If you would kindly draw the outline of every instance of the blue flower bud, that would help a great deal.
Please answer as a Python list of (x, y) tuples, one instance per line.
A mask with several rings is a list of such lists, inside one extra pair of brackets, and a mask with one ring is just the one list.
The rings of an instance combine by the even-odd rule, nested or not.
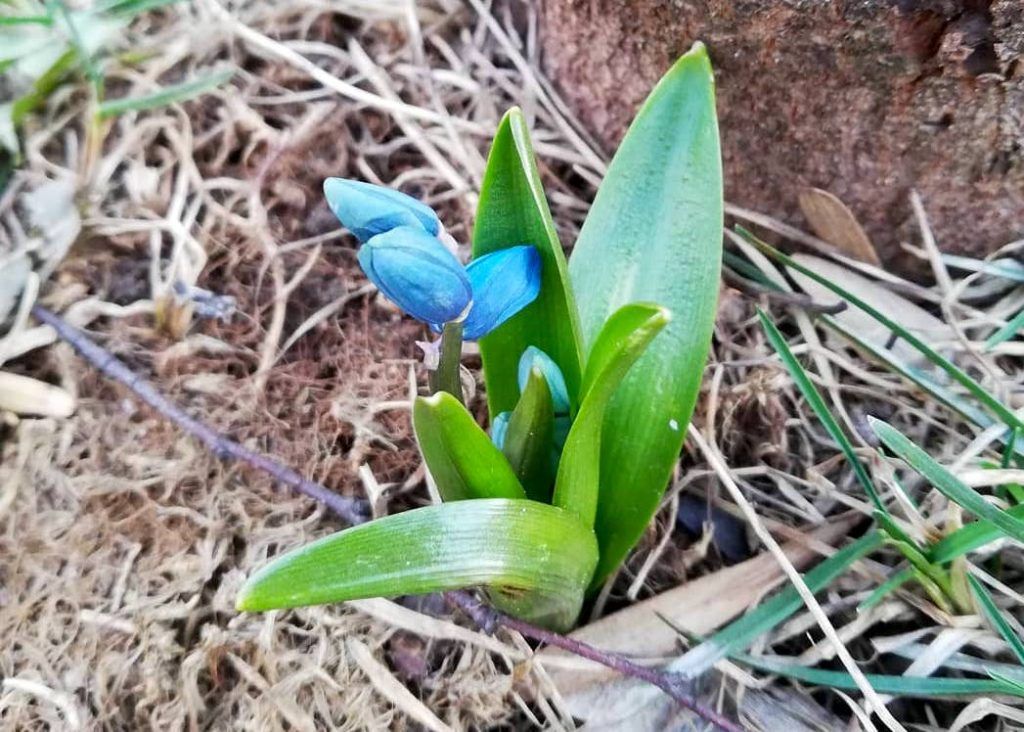
[(500, 250), (473, 260), (467, 267), (467, 273), (472, 287), (473, 305), (464, 323), (464, 339), (475, 340), (492, 331), (532, 302), (539, 294), (541, 282), (541, 262), (539, 254), (533, 246), (523, 245)]
[(568, 414), (570, 405), (566, 383), (559, 367), (546, 353), (534, 346), (530, 346), (523, 352), (518, 365), (518, 383), (521, 394), (525, 389), (533, 366), (539, 367), (544, 376), (551, 394), (554, 414), (559, 415)]
[(491, 440), (499, 449), (503, 449), (511, 414), (508, 410), (498, 414), (494, 419), (491, 426)]
[(338, 178), (329, 178), (324, 181), (323, 188), (329, 207), (342, 224), (364, 243), (374, 236), (404, 226), (418, 228), (434, 237), (439, 233), (441, 226), (437, 215), (430, 207), (407, 195), (391, 189), (363, 182)]
[(372, 237), (358, 252), (359, 263), (367, 276), (387, 298), (413, 317), (431, 324), (444, 323), (458, 318), (470, 303), (472, 292), (464, 267), (437, 239), (419, 228), (403, 226)]

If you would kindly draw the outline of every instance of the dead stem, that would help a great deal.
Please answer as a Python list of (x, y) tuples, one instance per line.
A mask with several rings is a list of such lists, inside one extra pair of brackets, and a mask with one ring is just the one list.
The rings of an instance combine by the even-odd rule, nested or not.
[[(219, 458), (239, 460), (266, 472), (281, 482), (325, 505), (348, 523), (354, 525), (370, 520), (366, 502), (336, 494), (321, 484), (302, 478), (298, 473), (270, 457), (245, 448), (188, 414), (115, 356), (57, 315), (38, 304), (32, 308), (33, 317), (48, 325), (81, 356), (106, 376), (124, 385), (144, 402), (204, 444)], [(503, 627), (539, 642), (557, 647), (626, 675), (657, 686), (683, 707), (726, 732), (742, 732), (743, 727), (697, 701), (691, 693), (691, 682), (674, 673), (641, 666), (618, 654), (606, 652), (576, 640), (505, 615), (484, 604), (465, 591), (445, 592), (445, 601), (461, 610), (488, 634)]]

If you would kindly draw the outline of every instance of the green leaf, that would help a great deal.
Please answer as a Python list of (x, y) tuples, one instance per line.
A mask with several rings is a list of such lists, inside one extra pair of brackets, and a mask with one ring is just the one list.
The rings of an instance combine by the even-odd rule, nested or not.
[(286, 553), (255, 573), (240, 590), (236, 603), (237, 610), (255, 612), (369, 598), (425, 593), (482, 586), (495, 590), (502, 606), (523, 619), (561, 630), (570, 627), (576, 618), (598, 554), (594, 535), (573, 516), (552, 506), (525, 500), (481, 499), (415, 509), (347, 529)]
[(601, 547), (601, 560), (594, 580), (599, 583), (613, 571), (638, 540), (656, 510), (677, 460), (698, 393), (712, 334), (720, 276), (723, 214), (721, 164), (715, 106), (713, 73), (704, 46), (698, 43), (669, 70), (642, 106), (613, 159), (583, 227), (570, 262), (570, 275), (578, 300), (585, 343), (592, 346), (608, 317), (626, 303), (642, 301), (657, 303), (673, 312), (673, 322), (627, 375), (608, 409), (604, 430), (616, 438), (603, 443), (601, 458), (601, 487), (595, 527)]
[(546, 503), (550, 501), (553, 476), (554, 416), (551, 392), (543, 373), (539, 367), (533, 366), (524, 392), (510, 417), (502, 450), (530, 499)]
[(996, 331), (985, 341), (985, 351), (989, 350), (1002, 343), (1012, 338), (1019, 332), (1024, 330), (1024, 309), (1023, 309)]
[[(1003, 537), (1004, 532), (990, 522), (983, 520), (979, 520), (964, 525), (932, 546), (927, 554), (931, 561), (937, 563), (945, 563)], [(1005, 513), (1009, 516), (1020, 521), (1024, 521), (1024, 504), (1009, 508)]]
[(491, 498), (525, 499), (526, 495), (507, 459), (459, 401), (448, 392), (438, 392), (430, 397), (416, 397), (413, 408), (413, 425), (422, 454), (444, 501), (459, 501), (468, 499)]
[(537, 168), (526, 123), (520, 110), (513, 107), (502, 119), (493, 141), (481, 189), (473, 235), (473, 257), (513, 246), (530, 243), (539, 251), (542, 262), (542, 281), (539, 297), (519, 313), (480, 341), (490, 418), (513, 409), (518, 400), (517, 366), (521, 355), (528, 346), (536, 346), (550, 356), (563, 372), (574, 410), (582, 371), (581, 339), (578, 314), (569, 283), (565, 257), (550, 214)]
[(106, 100), (99, 105), (98, 113), (101, 118), (106, 118), (127, 112), (147, 110), (185, 101), (202, 95), (227, 82), (236, 73), (231, 68), (203, 76), (184, 83), (168, 86), (150, 94)]
[(872, 592), (870, 596), (857, 606), (857, 612), (861, 613), (877, 605), (886, 597), (904, 584), (914, 579), (917, 572), (915, 568), (911, 567), (906, 567), (903, 569), (894, 573), (881, 585)]
[[(689, 651), (671, 665), (670, 669), (692, 677), (699, 676), (721, 659), (739, 652), (750, 646), (757, 638), (782, 623), (803, 606), (803, 600), (795, 588), (790, 585), (758, 607), (732, 623)], [(843, 573), (855, 562), (883, 546), (884, 538), (880, 532), (873, 530), (821, 562), (803, 576), (804, 582), (812, 592), (818, 592)]]
[(882, 512), (886, 510), (875, 489), (871, 479), (856, 453), (852, 444), (839, 426), (828, 407), (803, 368), (792, 352), (779, 330), (761, 309), (757, 307), (757, 313), (770, 344), (777, 351), (799, 390), (831, 437), (837, 443), (872, 503)]
[(958, 479), (919, 447), (893, 427), (880, 420), (869, 417), (869, 422), (873, 430), (885, 446), (902, 459), (913, 469), (922, 475), (938, 490), (950, 500), (974, 514), (977, 518), (989, 521), (1005, 534), (1024, 542), (1024, 522), (1007, 512), (1001, 510), (986, 501), (981, 495)]
[[(632, 303), (619, 308), (606, 322), (588, 355), (583, 381), (581, 407), (567, 437), (559, 465), (552, 503), (578, 515), (585, 526), (593, 526), (598, 505), (602, 452), (602, 433), (607, 407), (630, 368), (644, 352), (658, 333), (671, 322), (671, 312), (654, 304)], [(613, 433), (611, 442), (621, 439), (621, 435)]]
[[(987, 679), (898, 676), (892, 675), (864, 674), (867, 681), (876, 692), (909, 697), (934, 697), (997, 694), (1024, 696), (1024, 688), (1013, 682), (997, 678)], [(779, 659), (737, 654), (735, 660), (764, 672), (780, 675), (807, 683), (838, 689), (856, 691), (860, 688), (847, 672), (826, 670), (790, 663)]]
[(936, 351), (919, 337), (866, 302), (833, 281), (800, 264), (790, 257), (757, 238), (741, 227), (737, 227), (737, 231), (752, 244), (768, 255), (787, 266), (811, 278), (884, 325), (918, 351), (930, 362), (944, 371), (1008, 426), (1012, 428), (1024, 428), (1024, 422), (1010, 409), (967, 373)]
[(1024, 664), (1024, 642), (1011, 626), (985, 586), (974, 575), (968, 574), (967, 579), (975, 599), (989, 622), (1009, 646), (1021, 664)]

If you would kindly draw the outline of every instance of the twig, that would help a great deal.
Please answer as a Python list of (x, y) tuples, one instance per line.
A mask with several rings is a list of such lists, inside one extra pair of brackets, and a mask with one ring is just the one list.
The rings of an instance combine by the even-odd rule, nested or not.
[[(51, 327), (85, 359), (103, 374), (127, 387), (140, 399), (204, 444), (218, 457), (243, 461), (323, 504), (353, 526), (370, 520), (366, 502), (336, 494), (320, 484), (304, 479), (295, 471), (267, 456), (245, 448), (189, 415), (121, 361), (82, 332), (42, 306), (34, 305), (32, 315)], [(725, 732), (743, 732), (743, 727), (697, 701), (691, 693), (692, 681), (678, 674), (641, 666), (618, 654), (607, 652), (560, 634), (533, 625), (494, 610), (463, 590), (444, 593), (447, 603), (461, 610), (485, 632), (492, 633), (501, 626), (539, 642), (554, 646), (660, 688), (679, 704)]]
[(239, 460), (263, 471), (297, 491), (323, 504), (350, 524), (362, 523), (368, 519), (369, 511), (366, 502), (337, 494), (318, 483), (306, 479), (292, 469), (265, 455), (249, 449), (231, 440), (189, 415), (116, 357), (93, 341), (81, 331), (40, 305), (32, 307), (32, 315), (41, 322), (50, 326), (85, 359), (106, 376), (125, 385), (140, 399), (204, 444), (219, 458)]
[(817, 314), (835, 315), (847, 309), (848, 305), (845, 301), (839, 301), (835, 303), (820, 303), (804, 293), (786, 292), (772, 289), (744, 277), (727, 268), (722, 269), (724, 280), (749, 295), (755, 296), (763, 296), (768, 300), (778, 302), (784, 305), (797, 307), (809, 312)]

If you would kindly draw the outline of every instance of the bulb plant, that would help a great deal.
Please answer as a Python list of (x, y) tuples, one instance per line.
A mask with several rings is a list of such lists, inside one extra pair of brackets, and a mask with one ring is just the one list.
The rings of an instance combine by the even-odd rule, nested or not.
[[(358, 260), (367, 276), (389, 300), (441, 336), (425, 347), (430, 393), (416, 398), (411, 415), (418, 444), (442, 501), (347, 529), (278, 557), (247, 580), (236, 602), (241, 611), (261, 611), (364, 598), (481, 587), (496, 607), (515, 616), (559, 631), (572, 627), (588, 594), (598, 589), (632, 549), (655, 512), (675, 464), (696, 399), (710, 342), (718, 289), (722, 232), (721, 168), (712, 71), (704, 47), (699, 43), (670, 69), (642, 106), (607, 171), (568, 262), (547, 208), (524, 117), (516, 108), (505, 115), (496, 132), (481, 190), (468, 266), (454, 255), (454, 242), (431, 207), (398, 192), (356, 181), (331, 179), (324, 184), (327, 201), (340, 221), (361, 243)], [(482, 429), (463, 403), (459, 370), (463, 340), (479, 341), (491, 434)]]

